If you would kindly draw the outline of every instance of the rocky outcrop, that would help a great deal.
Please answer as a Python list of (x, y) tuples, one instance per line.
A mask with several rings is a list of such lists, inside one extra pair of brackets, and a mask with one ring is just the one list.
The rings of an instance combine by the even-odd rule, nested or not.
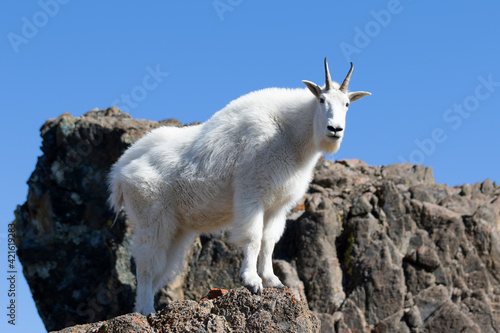
[[(354, 331), (401, 332), (409, 331), (450, 332), (464, 331), (493, 332), (500, 331), (500, 267), (499, 216), (498, 205), (500, 188), (488, 180), (481, 184), (459, 186), (454, 188), (434, 183), (431, 169), (407, 164), (382, 167), (371, 167), (358, 160), (345, 160), (335, 163), (326, 161), (318, 167), (310, 192), (305, 201), (305, 213), (295, 221), (291, 221), (284, 239), (295, 241), (290, 258), (296, 258), (298, 274), (305, 285), (307, 299), (312, 310), (326, 313), (336, 331)], [(309, 238), (310, 230), (323, 230), (313, 237)], [(302, 248), (321, 254), (314, 257)], [(326, 295), (318, 290), (331, 291)], [(310, 248), (309, 243), (314, 244), (314, 251)], [(316, 261), (312, 265), (308, 257)]]
[[(305, 302), (321, 321), (321, 332), (500, 332), (500, 187), (490, 181), (451, 188), (434, 182), (431, 168), (415, 165), (401, 164), (379, 167), (369, 166), (359, 160), (323, 161), (317, 165), (312, 184), (303, 202), (290, 214), (285, 233), (275, 250), (275, 272), (291, 289), (298, 304)], [(227, 312), (222, 311), (218, 299), (202, 301), (211, 288), (235, 289), (219, 298), (243, 306), (242, 314), (235, 316), (248, 326), (253, 316), (279, 330), (289, 324), (266, 309), (266, 295), (273, 299), (286, 296), (283, 292), (269, 290), (259, 299), (261, 310), (253, 313), (247, 302), (257, 299), (240, 288), (238, 274), (241, 257), (239, 251), (226, 241), (225, 235), (198, 237), (191, 249), (184, 272), (156, 297), (156, 308), (161, 309), (154, 319), (131, 315), (116, 317), (132, 312), (135, 290), (134, 263), (129, 250), (131, 231), (125, 216), (121, 215), (112, 227), (114, 216), (107, 207), (106, 173), (128, 145), (151, 129), (162, 125), (183, 126), (175, 120), (156, 122), (134, 119), (114, 108), (91, 112), (76, 118), (68, 114), (49, 121), (42, 127), (43, 153), (28, 183), (30, 187), (27, 202), (16, 210), (18, 253), (40, 314), (48, 330), (61, 329), (68, 326), (117, 318), (100, 323), (101, 327), (131, 322), (157, 329), (163, 319), (161, 329), (174, 332), (183, 328), (166, 325), (174, 322), (194, 328), (209, 323), (227, 331), (237, 331)], [(313, 316), (306, 311), (290, 317), (277, 300), (275, 310), (287, 318), (306, 316), (309, 329), (314, 328)], [(187, 304), (193, 308), (188, 317), (177, 309)]]
[(289, 289), (266, 289), (261, 296), (251, 294), (246, 288), (230, 290), (212, 289), (208, 295), (199, 301), (172, 301), (156, 314), (151, 314), (147, 318), (138, 313), (123, 315), (108, 321), (76, 326), (59, 331), (59, 333), (116, 332), (124, 333), (147, 332), (212, 332), (216, 333), (231, 332), (238, 333), (257, 332), (318, 332), (320, 328), (320, 320), (310, 312), (305, 302), (297, 299)]

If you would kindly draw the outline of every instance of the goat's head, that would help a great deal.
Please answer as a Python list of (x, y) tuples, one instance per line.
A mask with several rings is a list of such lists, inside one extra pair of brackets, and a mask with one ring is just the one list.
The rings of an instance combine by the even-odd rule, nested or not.
[(304, 80), (303, 83), (306, 85), (316, 98), (317, 102), (314, 119), (314, 134), (315, 140), (321, 149), (329, 153), (334, 153), (339, 149), (345, 130), (345, 119), (349, 104), (371, 94), (363, 91), (355, 92), (348, 92), (347, 90), (353, 70), (353, 65), (351, 62), (351, 67), (346, 77), (341, 85), (332, 81), (326, 57), (324, 61), (325, 69), (325, 86), (322, 88), (312, 82)]

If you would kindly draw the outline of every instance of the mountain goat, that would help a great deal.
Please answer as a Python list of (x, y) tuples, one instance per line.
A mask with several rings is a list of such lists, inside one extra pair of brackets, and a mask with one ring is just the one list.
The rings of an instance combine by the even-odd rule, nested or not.
[(272, 255), (275, 244), (280, 238), (284, 230), (287, 212), (303, 197), (311, 180), (313, 169), (322, 152), (333, 153), (339, 149), (345, 130), (345, 116), (350, 103), (371, 94), (367, 92), (347, 92), (353, 69), (353, 64), (342, 84), (332, 82), (325, 57), (325, 86), (321, 87), (311, 81), (303, 81), (308, 89), (292, 89), (270, 88), (252, 92), (233, 101), (216, 113), (204, 124), (184, 128), (164, 127), (153, 130), (131, 146), (112, 167), (109, 177), (110, 205), (118, 213), (123, 206), (133, 228), (133, 253), (137, 268), (137, 292), (135, 310), (144, 314), (154, 312), (154, 294), (170, 281), (180, 268), (186, 251), (192, 243), (197, 233), (210, 233), (225, 227), (231, 227), (230, 241), (242, 248), (244, 256), (240, 272), (242, 283), (254, 293), (261, 293), (264, 287), (284, 287), (272, 269)]

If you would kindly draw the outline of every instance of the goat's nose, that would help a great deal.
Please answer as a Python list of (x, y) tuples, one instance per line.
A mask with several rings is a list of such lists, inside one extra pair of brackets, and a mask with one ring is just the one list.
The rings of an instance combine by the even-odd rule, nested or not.
[(332, 132), (339, 132), (343, 131), (343, 128), (338, 126), (338, 127), (331, 126), (327, 126), (327, 129)]

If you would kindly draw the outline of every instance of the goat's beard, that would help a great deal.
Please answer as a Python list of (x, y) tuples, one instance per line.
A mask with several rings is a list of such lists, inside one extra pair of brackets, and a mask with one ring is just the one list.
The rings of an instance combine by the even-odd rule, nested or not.
[(336, 141), (328, 140), (329, 139), (325, 139), (321, 141), (321, 150), (328, 154), (332, 154), (336, 153), (339, 149), (342, 141), (342, 139), (340, 139)]

